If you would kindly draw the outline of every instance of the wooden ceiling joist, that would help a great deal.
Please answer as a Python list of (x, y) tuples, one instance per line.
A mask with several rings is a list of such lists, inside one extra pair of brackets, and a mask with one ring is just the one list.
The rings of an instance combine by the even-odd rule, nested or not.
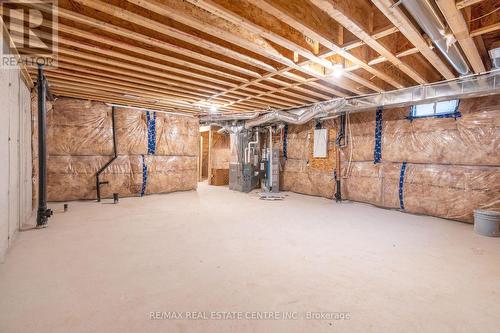
[(470, 36), (473, 37), (481, 36), (481, 35), (493, 32), (498, 31), (500, 30), (500, 22), (493, 24), (482, 27), (474, 30), (470, 32)]
[(255, 0), (254, 3), (257, 6), (270, 13), (277, 18), (281, 20), (310, 38), (318, 41), (323, 45), (333, 51), (337, 54), (357, 65), (383, 80), (392, 86), (397, 88), (402, 86), (391, 77), (385, 73), (370, 66), (365, 62), (363, 60), (359, 59), (344, 49), (332, 39), (325, 35), (317, 31), (317, 27), (312, 28), (306, 25), (306, 24), (293, 17), (293, 13), (290, 13), (280, 6), (267, 0)]
[(456, 77), (448, 67), (430, 47), (420, 32), (398, 6), (393, 7), (394, 2), (391, 0), (371, 0), (372, 2), (399, 30), (420, 52), (436, 69), (444, 78), (451, 79)]
[[(442, 77), (450, 79), (455, 76), (450, 67), (429, 45), (418, 26), (392, 0), (110, 0), (59, 0), (58, 68), (47, 68), (46, 74), (53, 92), (62, 96), (99, 100), (155, 109), (203, 114), (213, 105), (227, 113), (295, 107), (330, 99), (383, 91), (436, 81)], [(487, 52), (495, 43), (495, 33), (500, 30), (500, 25), (490, 18), (470, 23), (471, 11), (474, 18), (481, 17), (480, 8), (492, 9), (492, 2), (472, 0), (436, 0), (471, 67), (478, 73), (489, 66)], [(37, 33), (43, 40), (50, 40), (49, 28), (53, 23), (46, 20)], [(341, 63), (344, 69), (340, 78), (332, 76), (332, 66)], [(32, 6), (49, 15), (49, 7), (35, 2)], [(13, 41), (23, 42), (23, 34), (14, 30)], [(33, 67), (26, 74), (29, 80), (37, 75)]]
[(204, 48), (208, 50), (250, 65), (265, 71), (273, 71), (277, 70), (273, 66), (242, 53), (237, 52), (210, 41), (204, 39), (187, 33), (172, 27), (163, 24), (159, 22), (140, 15), (116, 6), (96, 0), (72, 0), (84, 6), (100, 11), (109, 15), (114, 16), (128, 22), (133, 23), (146, 28), (171, 37), (191, 43), (196, 46)]
[[(199, 61), (219, 67), (227, 69), (234, 72), (253, 77), (260, 78), (260, 74), (244, 67), (235, 65), (191, 50), (180, 46), (172, 44), (156, 38), (149, 36), (118, 26), (87, 16), (61, 8), (58, 8), (58, 15), (62, 18), (86, 25), (93, 28), (142, 43), (149, 45), (153, 45), (164, 50), (190, 57), (190, 60), (194, 62)], [(41, 10), (48, 10), (48, 7), (34, 4), (33, 7)]]
[(475, 73), (480, 73), (486, 71), (484, 64), (472, 38), (469, 33), (469, 28), (462, 14), (455, 4), (455, 0), (437, 0), (436, 2), (444, 16), (450, 28), (465, 54)]
[(466, 7), (471, 6), (475, 4), (479, 3), (486, 0), (460, 0), (456, 2), (456, 8), (461, 9), (465, 8)]
[[(348, 14), (350, 6), (345, 2), (340, 1), (332, 2), (325, 0), (309, 0), (317, 7), (324, 11), (343, 26), (350, 31), (386, 59), (403, 72), (420, 84), (428, 83), (426, 79), (420, 75), (418, 71), (412, 68), (403, 62), (385, 47), (375, 39), (358, 23), (351, 19), (349, 14)], [(394, 81), (392, 84), (401, 89), (403, 85)]]

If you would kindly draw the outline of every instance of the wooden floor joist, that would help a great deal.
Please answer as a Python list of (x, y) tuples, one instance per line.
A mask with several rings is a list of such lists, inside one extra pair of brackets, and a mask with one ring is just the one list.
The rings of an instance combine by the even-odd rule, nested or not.
[(468, 25), (462, 14), (455, 4), (455, 0), (437, 0), (436, 2), (456, 38), (475, 73), (481, 73), (486, 71), (484, 64), (471, 36), (470, 37)]
[(449, 68), (429, 46), (420, 32), (406, 16), (398, 6), (392, 7), (394, 3), (392, 0), (371, 0), (376, 7), (383, 13), (420, 52), (438, 71), (445, 79), (453, 79), (455, 76)]
[[(438, 54), (424, 37), (418, 23), (411, 20), (394, 0), (240, 0), (233, 2), (217, 0), (59, 0), (59, 7), (57, 68), (47, 68), (47, 77), (57, 94), (89, 99), (94, 94), (96, 100), (121, 102), (143, 107), (162, 108), (178, 112), (206, 113), (214, 104), (222, 112), (242, 112), (295, 107), (331, 99), (384, 91), (433, 82), (443, 78), (450, 79), (457, 76), (445, 59)], [(482, 19), (483, 12), (495, 7), (491, 0), (435, 0), (474, 72), (485, 71), (488, 64), (488, 50), (497, 45), (500, 26), (493, 18)], [(43, 41), (50, 41), (52, 36), (49, 32), (53, 22), (46, 20), (34, 31)], [(12, 39), (19, 47), (23, 42), (24, 28), (9, 24), (14, 33)], [(41, 3), (29, 5), (48, 16), (51, 8)], [(339, 78), (332, 75), (334, 64), (344, 67)], [(32, 68), (26, 71), (27, 81), (36, 78), (36, 71)], [(23, 51), (27, 56), (35, 51), (27, 49)]]

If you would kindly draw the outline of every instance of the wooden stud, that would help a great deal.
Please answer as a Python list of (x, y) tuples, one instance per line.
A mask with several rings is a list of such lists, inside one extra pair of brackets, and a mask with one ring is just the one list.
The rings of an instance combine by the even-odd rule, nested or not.
[(469, 33), (469, 30), (466, 22), (461, 12), (457, 8), (455, 4), (455, 0), (435, 0), (445, 18), (454, 35), (471, 65), (475, 73), (480, 73), (485, 71), (485, 67), (472, 38)]

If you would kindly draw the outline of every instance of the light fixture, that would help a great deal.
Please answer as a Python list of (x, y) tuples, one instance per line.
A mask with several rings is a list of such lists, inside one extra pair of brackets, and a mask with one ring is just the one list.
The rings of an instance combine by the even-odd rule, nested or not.
[(211, 105), (209, 109), (210, 113), (216, 113), (218, 109), (219, 108), (215, 105)]
[(332, 74), (335, 78), (339, 78), (343, 75), (344, 69), (342, 64), (338, 63), (337, 64), (333, 64), (332, 69)]

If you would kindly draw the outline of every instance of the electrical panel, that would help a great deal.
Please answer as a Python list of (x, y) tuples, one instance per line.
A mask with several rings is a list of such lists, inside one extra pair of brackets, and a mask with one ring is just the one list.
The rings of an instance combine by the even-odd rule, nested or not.
[(327, 157), (328, 149), (328, 129), (316, 129), (314, 130), (314, 134), (313, 157), (316, 158), (325, 158)]

